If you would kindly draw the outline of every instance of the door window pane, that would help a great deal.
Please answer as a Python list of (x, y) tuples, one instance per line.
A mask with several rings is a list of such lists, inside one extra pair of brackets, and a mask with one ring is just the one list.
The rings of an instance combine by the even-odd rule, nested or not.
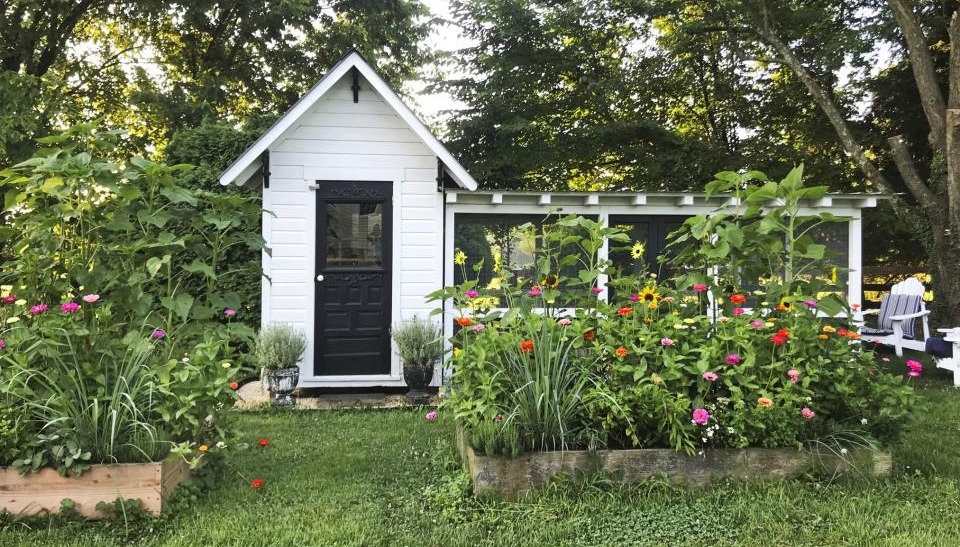
[(383, 212), (381, 203), (326, 203), (326, 221), (327, 231), (326, 266), (331, 267), (382, 267)]

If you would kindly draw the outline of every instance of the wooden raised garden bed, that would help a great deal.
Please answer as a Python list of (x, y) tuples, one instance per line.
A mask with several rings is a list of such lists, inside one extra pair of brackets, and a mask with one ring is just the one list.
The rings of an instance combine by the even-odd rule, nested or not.
[(829, 472), (845, 472), (853, 468), (872, 475), (888, 475), (893, 467), (891, 453), (852, 449), (842, 457), (829, 451), (818, 453), (790, 448), (770, 449), (758, 448), (709, 450), (696, 457), (670, 449), (647, 449), (551, 452), (530, 452), (513, 459), (476, 453), (461, 436), (458, 443), (476, 493), (491, 493), (508, 500), (518, 499), (532, 488), (546, 484), (550, 478), (562, 474), (577, 476), (603, 471), (615, 474), (627, 483), (639, 482), (651, 477), (663, 477), (671, 483), (702, 487), (717, 479), (728, 477), (751, 480), (779, 480), (796, 477), (818, 467)]
[(182, 458), (171, 457), (161, 462), (136, 464), (111, 464), (95, 465), (78, 477), (62, 477), (56, 470), (47, 468), (34, 473), (23, 475), (13, 468), (0, 468), (0, 510), (6, 510), (13, 514), (35, 514), (48, 511), (56, 513), (60, 510), (62, 500), (69, 499), (74, 503), (73, 508), (81, 515), (88, 518), (102, 518), (106, 516), (98, 511), (95, 506), (100, 502), (112, 503), (118, 498), (129, 499), (140, 499), (145, 510), (153, 514), (159, 514), (177, 485), (189, 476), (189, 468)]

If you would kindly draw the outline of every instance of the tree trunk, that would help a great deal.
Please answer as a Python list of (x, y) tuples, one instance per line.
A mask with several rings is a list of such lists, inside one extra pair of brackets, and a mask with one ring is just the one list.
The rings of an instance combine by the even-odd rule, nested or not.
[(960, 237), (960, 225), (951, 224), (950, 214), (944, 207), (925, 211), (930, 221), (931, 232), (928, 267), (933, 278), (934, 312), (931, 316), (931, 321), (934, 325), (951, 328), (960, 326)]

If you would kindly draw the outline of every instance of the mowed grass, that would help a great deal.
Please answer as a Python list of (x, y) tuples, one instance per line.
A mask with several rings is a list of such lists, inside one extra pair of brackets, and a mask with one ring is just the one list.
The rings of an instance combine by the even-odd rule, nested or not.
[[(923, 406), (917, 409), (916, 424), (895, 452), (896, 472), (890, 479), (819, 482), (811, 480), (754, 484), (724, 482), (706, 490), (690, 491), (653, 482), (623, 488), (601, 476), (580, 484), (558, 482), (520, 504), (477, 500), (464, 493), (465, 480), (453, 447), (455, 425), (446, 415), (434, 423), (422, 418), (426, 410), (382, 411), (305, 411), (245, 413), (238, 417), (242, 435), (251, 448), (231, 454), (227, 473), (194, 503), (158, 520), (132, 523), (117, 521), (98, 523), (5, 519), (0, 530), (0, 547), (147, 545), (151, 546), (530, 546), (737, 545), (776, 546), (783, 545), (948, 546), (960, 544), (960, 392), (929, 366), (919, 387)], [(255, 491), (248, 485), (255, 477), (265, 480), (265, 486)], [(261, 436), (271, 441), (266, 449), (255, 445)], [(903, 363), (894, 357), (890, 368), (899, 371)]]

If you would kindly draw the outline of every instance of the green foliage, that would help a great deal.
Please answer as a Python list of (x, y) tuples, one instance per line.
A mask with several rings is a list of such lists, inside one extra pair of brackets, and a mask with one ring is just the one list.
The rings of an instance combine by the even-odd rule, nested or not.
[(432, 321), (414, 316), (411, 320), (402, 322), (391, 329), (391, 336), (397, 352), (404, 364), (417, 365), (431, 365), (440, 359), (444, 353), (443, 335), (440, 325)]
[(298, 362), (306, 348), (306, 335), (302, 330), (287, 324), (272, 324), (262, 328), (257, 336), (254, 353), (257, 364), (267, 369), (280, 369), (292, 367)]

